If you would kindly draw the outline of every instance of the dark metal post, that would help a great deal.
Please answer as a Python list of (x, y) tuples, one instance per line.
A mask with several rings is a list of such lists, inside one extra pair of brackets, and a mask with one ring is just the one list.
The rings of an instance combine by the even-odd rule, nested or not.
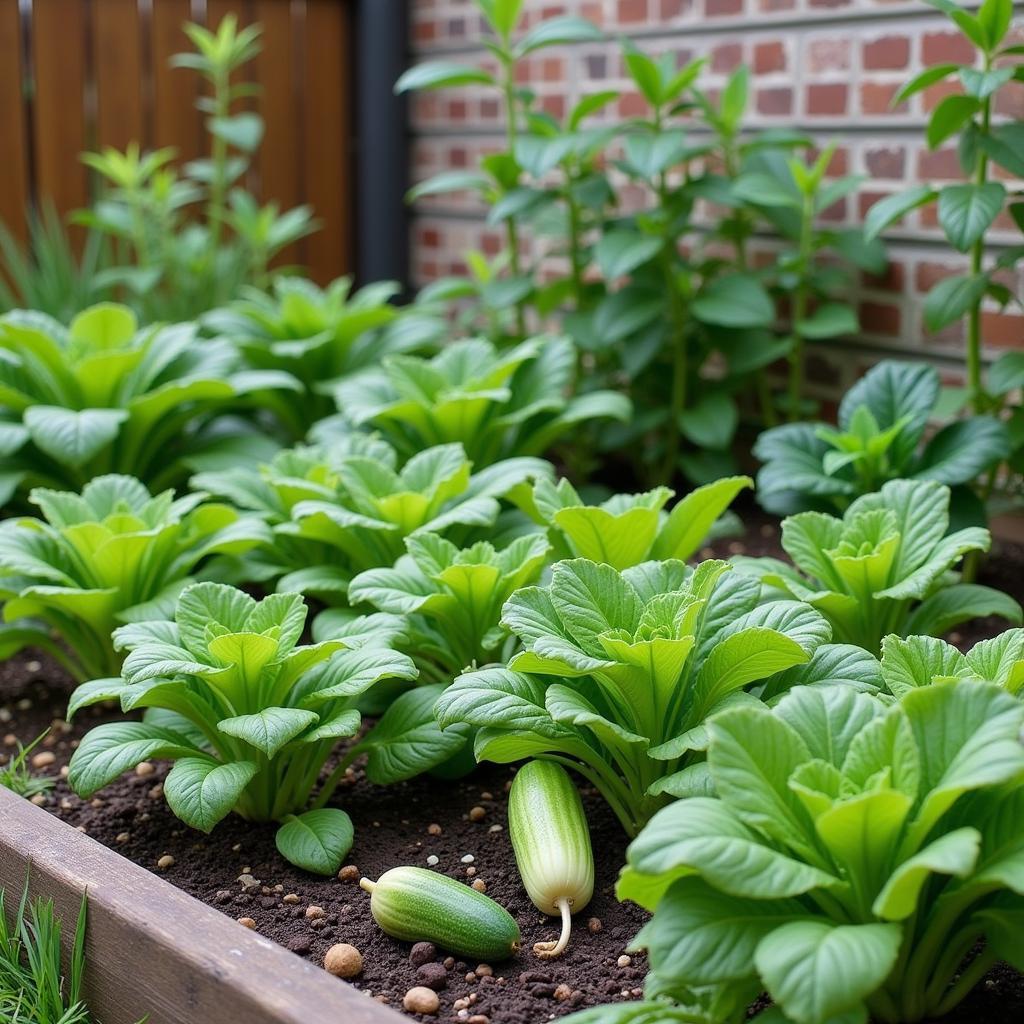
[(404, 97), (395, 96), (393, 86), (406, 66), (408, 51), (409, 0), (361, 0), (356, 7), (355, 97), (356, 111), (356, 276), (360, 283), (388, 279), (409, 285), (409, 220), (404, 198), (409, 179), (407, 109)]

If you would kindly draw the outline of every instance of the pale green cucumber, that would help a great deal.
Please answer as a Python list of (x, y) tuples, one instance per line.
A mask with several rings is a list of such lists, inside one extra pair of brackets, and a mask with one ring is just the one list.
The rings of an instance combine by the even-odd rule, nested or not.
[(439, 873), (418, 867), (402, 866), (388, 870), (375, 882), (363, 877), (359, 885), (371, 894), (371, 913), (378, 925), (392, 937), (408, 941), (429, 941), (453, 953), (483, 961), (499, 961), (516, 953), (520, 945), (520, 932), (516, 922), (509, 913), (492, 899), (464, 884)]
[(562, 918), (562, 933), (557, 941), (534, 944), (534, 952), (543, 959), (558, 956), (567, 946), (571, 929), (571, 916), (584, 908), (592, 898), (594, 883), (594, 864), (588, 824), (578, 791), (568, 774), (560, 765), (549, 761), (537, 760), (526, 763), (516, 774), (509, 795), (509, 832), (518, 869), (528, 894), (539, 911)]

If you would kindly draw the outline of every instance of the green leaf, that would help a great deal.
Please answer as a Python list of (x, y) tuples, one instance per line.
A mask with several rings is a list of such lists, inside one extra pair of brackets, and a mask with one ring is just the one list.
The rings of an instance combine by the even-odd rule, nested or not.
[(993, 465), (1008, 457), (1010, 452), (1009, 438), (1004, 424), (991, 417), (977, 416), (966, 420), (956, 421), (945, 426), (929, 441), (913, 473), (914, 478), (928, 479), (951, 485), (969, 482)]
[(996, 181), (983, 184), (965, 184), (945, 186), (939, 194), (938, 212), (939, 220), (951, 244), (960, 252), (967, 252), (976, 242), (982, 238), (1002, 209), (1006, 194), (1005, 187)]
[(407, 779), (436, 766), (453, 756), (464, 746), (469, 735), (468, 726), (454, 723), (443, 730), (434, 716), (434, 706), (444, 690), (443, 684), (414, 688), (396, 699), (358, 747), (368, 755), (367, 776), (373, 784), (387, 784)]
[(258, 114), (251, 112), (244, 112), (228, 117), (217, 117), (209, 118), (206, 123), (208, 129), (213, 136), (246, 153), (253, 153), (258, 149), (263, 138), (264, 130), (263, 120)]
[(994, 50), (1001, 43), (1009, 30), (1013, 15), (1013, 5), (1012, 0), (983, 0), (977, 14), (977, 21), (983, 31), (988, 50)]
[(739, 412), (735, 400), (723, 391), (708, 390), (680, 414), (678, 422), (679, 428), (686, 438), (699, 447), (720, 450), (728, 448), (732, 441), (739, 422)]
[(743, 328), (766, 326), (774, 322), (775, 312), (771, 299), (761, 282), (752, 275), (741, 273), (729, 273), (716, 278), (703, 288), (692, 304), (692, 312), (702, 322), (716, 326)]
[(752, 480), (744, 475), (725, 478), (695, 489), (674, 506), (658, 536), (650, 556), (660, 560), (669, 559), (687, 560), (700, 547), (712, 526), (725, 511), (740, 491), (753, 485)]
[(914, 77), (900, 89), (894, 97), (892, 102), (893, 106), (901, 104), (912, 96), (930, 86), (947, 78), (960, 69), (960, 65), (949, 63), (931, 66)]
[(482, 69), (450, 61), (436, 61), (418, 65), (406, 71), (399, 79), (395, 86), (396, 93), (425, 89), (429, 90), (475, 84), (495, 85), (494, 77)]
[(455, 170), (441, 173), (428, 178), (409, 189), (406, 195), (406, 202), (413, 203), (424, 197), (461, 191), (484, 192), (490, 185), (489, 179), (478, 172), (472, 171)]
[(926, 139), (930, 149), (936, 149), (946, 140), (961, 130), (980, 108), (979, 101), (972, 97), (959, 94), (954, 94), (943, 98), (937, 105), (932, 113), (926, 132)]
[(985, 153), (1006, 170), (1016, 177), (1024, 177), (1024, 124), (1010, 123), (993, 127), (990, 132), (981, 134), (978, 139), (978, 144)]
[(929, 331), (936, 332), (959, 320), (982, 301), (988, 288), (988, 278), (985, 273), (973, 275), (958, 275), (946, 278), (935, 285), (927, 295), (924, 306), (925, 322)]
[(661, 249), (662, 243), (658, 237), (643, 235), (627, 229), (618, 229), (607, 232), (602, 236), (595, 249), (595, 256), (602, 273), (606, 280), (610, 281), (630, 273), (638, 267), (652, 259)]
[(292, 864), (311, 873), (327, 876), (334, 876), (340, 868), (353, 843), (354, 831), (350, 818), (344, 811), (334, 808), (323, 808), (309, 811), (287, 819), (278, 830), (275, 837), (275, 843), (279, 853)]
[(956, 584), (927, 597), (915, 610), (908, 621), (905, 630), (908, 634), (914, 632), (933, 634), (942, 634), (971, 619), (997, 616), (1011, 623), (1019, 625), (1022, 621), (1022, 610), (1020, 604), (1012, 597), (995, 589), (975, 584)]
[(222, 719), (218, 724), (219, 732), (242, 740), (264, 753), (269, 758), (275, 757), (281, 749), (308, 728), (318, 722), (319, 716), (311, 711), (286, 707), (271, 707), (254, 714)]
[(201, 831), (209, 833), (215, 825), (231, 812), (246, 787), (259, 771), (258, 765), (247, 760), (221, 763), (205, 757), (185, 757), (176, 761), (164, 782), (164, 793), (171, 810), (188, 825)]
[(919, 185), (906, 191), (886, 197), (876, 202), (869, 210), (865, 218), (864, 227), (865, 238), (869, 241), (877, 237), (882, 231), (907, 214), (935, 199), (939, 193), (929, 185)]
[(844, 335), (856, 335), (860, 327), (857, 315), (853, 308), (841, 303), (827, 303), (818, 307), (810, 317), (797, 323), (794, 328), (801, 336), (814, 340), (832, 338)]
[(548, 46), (600, 41), (604, 38), (602, 31), (586, 18), (569, 15), (544, 18), (518, 42), (515, 48), (516, 55), (524, 56), (534, 51)]
[(791, 922), (775, 931), (758, 945), (755, 956), (758, 971), (772, 997), (797, 1024), (819, 1024), (863, 1007), (864, 1000), (882, 986), (896, 962), (902, 938), (902, 928), (895, 924), (836, 925), (825, 920)]
[(115, 440), (128, 417), (127, 411), (116, 409), (88, 409), (79, 411), (46, 405), (35, 405), (25, 410), (23, 421), (33, 442), (40, 451), (54, 459), (61, 465), (76, 467), (82, 466)]

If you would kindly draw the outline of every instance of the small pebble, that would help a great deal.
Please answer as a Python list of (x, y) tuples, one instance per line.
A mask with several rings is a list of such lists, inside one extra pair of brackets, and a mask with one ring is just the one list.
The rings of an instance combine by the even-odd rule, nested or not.
[(128, 842), (130, 837), (129, 832), (121, 832), (116, 836), (115, 841), (119, 844), (123, 844)]
[(448, 970), (452, 970), (454, 967), (456, 961), (455, 961), (454, 957), (448, 956), (443, 962), (444, 967)]
[(55, 762), (56, 758), (55, 754), (51, 751), (43, 751), (36, 754), (32, 757), (32, 766), (37, 769), (40, 769), (51, 766)]
[(47, 796), (43, 793), (39, 793), (34, 795), (30, 798), (30, 802), (36, 806), (42, 807), (47, 803)]
[(403, 1006), (405, 1010), (412, 1013), (431, 1014), (437, 1013), (440, 1005), (440, 1000), (436, 992), (424, 986), (417, 986), (408, 990), (403, 999)]
[(486, 817), (486, 810), (481, 806), (474, 806), (469, 812), (469, 820), (475, 822), (480, 822)]
[(360, 878), (360, 872), (357, 866), (349, 864), (342, 867), (338, 874), (338, 878), (343, 882), (358, 882)]
[(347, 943), (340, 943), (332, 946), (328, 949), (324, 957), (324, 966), (328, 973), (341, 978), (353, 978), (363, 971), (363, 957), (357, 948)]
[(306, 955), (311, 951), (312, 943), (311, 937), (307, 935), (298, 935), (291, 938), (287, 941), (286, 945), (289, 950), (300, 955)]
[(477, 891), (483, 893), (485, 893), (487, 889), (486, 883), (481, 879), (477, 878), (471, 883), (471, 887)]
[(289, 905), (296, 905), (301, 902), (300, 897), (294, 893), (289, 893), (282, 897), (282, 902)]
[(474, 866), (470, 866), (466, 868), (466, 876), (471, 878), (475, 876), (477, 872), (477, 870)]
[(600, 932), (603, 926), (601, 920), (596, 917), (592, 917), (588, 920), (587, 925), (588, 931), (592, 934), (596, 934)]
[(175, 864), (175, 858), (170, 855), (162, 855), (157, 862), (157, 867), (162, 870), (167, 870)]
[(436, 991), (447, 987), (448, 973), (441, 963), (429, 962), (418, 967), (416, 974), (417, 983)]
[(454, 1001), (453, 1008), (456, 1012), (468, 1010), (469, 1002), (468, 998), (461, 998)]
[(414, 944), (411, 949), (409, 958), (413, 966), (419, 967), (436, 959), (436, 948), (432, 943), (423, 941)]
[(439, 856), (431, 854), (426, 859), (427, 865), (431, 866), (435, 866), (439, 864)]
[(148, 777), (155, 773), (155, 766), (151, 763), (147, 761), (141, 761), (135, 768), (135, 774), (139, 777)]
[(427, 828), (428, 834), (433, 836), (437, 836), (442, 834), (442, 828), (439, 824), (435, 823), (431, 823)]
[(306, 908), (305, 915), (306, 918), (312, 920), (322, 919), (325, 915), (325, 911), (322, 907), (315, 905), (311, 905)]
[(475, 968), (475, 972), (478, 977), (489, 977), (493, 975), (493, 970), (491, 966), (485, 963), (481, 963)]
[(620, 968), (624, 968), (630, 966), (632, 961), (630, 956), (623, 954), (618, 957), (617, 962), (617, 966)]
[(468, 1018), (468, 1024), (490, 1024), (490, 1018), (482, 1014), (474, 1014)]
[(474, 855), (470, 854), (466, 854), (461, 857), (461, 863), (466, 864), (470, 864), (474, 863), (475, 859)]
[(256, 930), (256, 924), (255, 920), (249, 917), (242, 917), (238, 919), (238, 923), (251, 930)]
[(468, 983), (472, 983), (476, 981), (477, 977), (475, 973), (470, 971), (465, 974), (465, 981)]
[(498, 833), (503, 831), (503, 826), (499, 824), (494, 824), (489, 827), (488, 831), (491, 833)]
[(562, 983), (556, 986), (554, 993), (554, 997), (556, 1001), (563, 1002), (569, 999), (572, 993), (572, 990), (569, 985)]

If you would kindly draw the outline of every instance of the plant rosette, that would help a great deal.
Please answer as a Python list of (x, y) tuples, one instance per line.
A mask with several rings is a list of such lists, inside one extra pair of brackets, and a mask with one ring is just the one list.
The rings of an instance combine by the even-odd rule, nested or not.
[(1024, 905), (1020, 850), (1024, 847), (1024, 704), (990, 682), (956, 679), (914, 688), (894, 705), (848, 687), (797, 687), (771, 707), (728, 708), (708, 723), (708, 794), (684, 799), (660, 811), (631, 846), (617, 892), (655, 913), (633, 944), (648, 951), (653, 974), (663, 991), (709, 988), (738, 993), (749, 1002), (765, 989), (776, 1005), (757, 1018), (767, 1023), (820, 1024), (917, 1021), (943, 1017), (958, 1004), (998, 958), (1024, 968), (1019, 938)]
[[(343, 810), (326, 806), (344, 772), (375, 734), (353, 746), (335, 767), (311, 803), (311, 797), (339, 739), (355, 736), (362, 722), (354, 700), (382, 679), (414, 679), (417, 671), (409, 658), (383, 645), (394, 637), (372, 620), (353, 620), (347, 634), (308, 645), (299, 645), (308, 612), (299, 594), (273, 594), (259, 601), (223, 583), (196, 583), (182, 591), (173, 620), (145, 621), (119, 628), (114, 641), (128, 651), (121, 678), (92, 680), (79, 687), (71, 697), (69, 717), (91, 704), (118, 699), (124, 712), (146, 708), (143, 720), (105, 723), (88, 731), (70, 762), (69, 785), (85, 798), (143, 760), (164, 759), (175, 762), (164, 783), (164, 794), (173, 812), (189, 826), (207, 832), (232, 811), (253, 822), (278, 821), (277, 846), (284, 857), (301, 868), (325, 875), (336, 873), (353, 840), (352, 823)], [(395, 752), (380, 733), (370, 759)], [(400, 731), (392, 728), (391, 741), (403, 742)], [(464, 736), (452, 736), (448, 742), (462, 744)]]
[(141, 482), (130, 476), (108, 475), (95, 478), (79, 494), (36, 488), (29, 497), (39, 508), (43, 517), (11, 519), (0, 525), (0, 587), (5, 625), (0, 628), (0, 656), (9, 657), (23, 646), (38, 646), (53, 655), (78, 681), (120, 673), (122, 659), (111, 639), (112, 631), (121, 624), (169, 614), (178, 595), (210, 558), (236, 557), (271, 539), (269, 529), (255, 517), (242, 517), (229, 505), (207, 502), (205, 493), (196, 492), (175, 500), (171, 490), (153, 496)]
[(789, 600), (762, 602), (758, 582), (733, 571), (722, 561), (709, 561), (692, 568), (679, 561), (648, 562), (620, 572), (607, 565), (576, 559), (555, 564), (549, 586), (522, 588), (506, 603), (502, 620), (525, 647), (507, 666), (487, 667), (459, 676), (443, 694), (434, 709), (442, 728), (464, 723), (479, 729), (474, 746), (478, 761), (514, 762), (528, 756), (545, 757), (576, 770), (601, 792), (629, 835), (635, 835), (652, 814), (671, 797), (703, 790), (707, 777), (704, 755), (707, 719), (729, 705), (759, 702), (756, 691), (771, 695), (798, 683), (835, 679), (872, 690), (878, 686), (878, 664), (867, 652), (829, 642), (831, 630), (825, 617), (806, 604)]
[(1014, 599), (992, 588), (959, 582), (953, 568), (967, 552), (988, 550), (991, 540), (988, 530), (975, 526), (949, 533), (950, 488), (933, 481), (896, 480), (885, 484), (880, 491), (856, 499), (840, 519), (824, 513), (803, 512), (782, 521), (782, 545), (794, 565), (776, 559), (737, 557), (732, 562), (744, 572), (758, 577), (772, 594), (782, 593), (812, 605), (828, 618), (836, 641), (854, 644), (877, 654), (885, 635), (939, 634), (978, 616), (997, 615), (1016, 625), (1022, 622), (1022, 609)]

